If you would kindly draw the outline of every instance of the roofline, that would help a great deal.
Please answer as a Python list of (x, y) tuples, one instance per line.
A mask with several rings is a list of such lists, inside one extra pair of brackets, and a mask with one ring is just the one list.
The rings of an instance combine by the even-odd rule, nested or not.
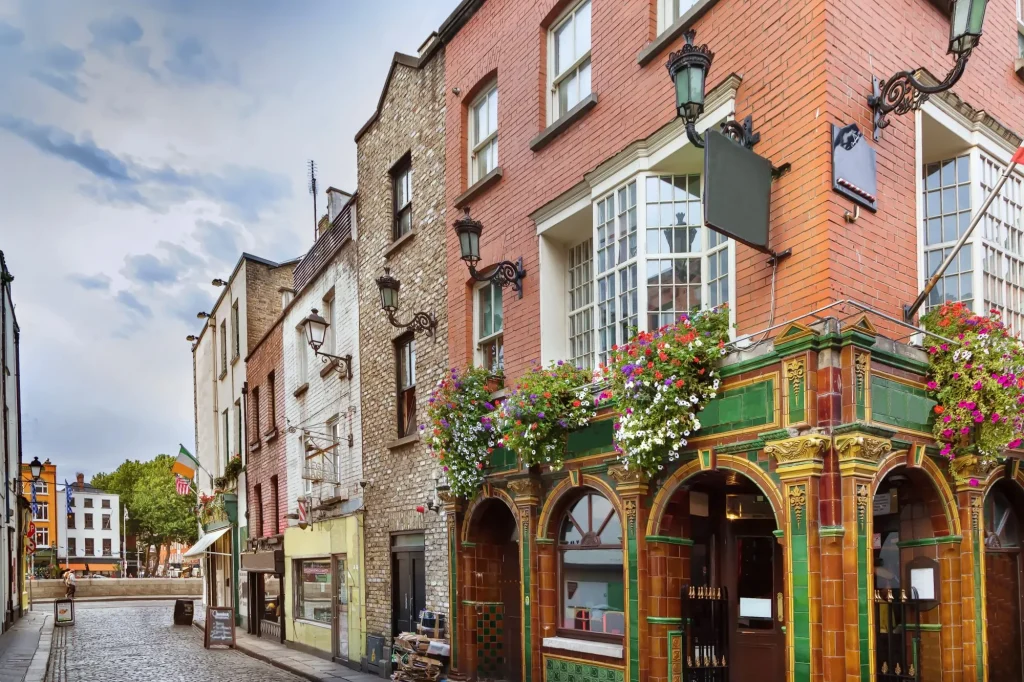
[[(361, 138), (373, 125), (378, 119), (382, 111), (385, 99), (389, 89), (392, 77), (396, 68), (400, 64), (417, 70), (423, 68), (437, 53), (443, 45), (443, 41), (437, 38), (423, 54), (418, 57), (398, 52), (394, 53), (393, 59), (380, 94), (377, 105), (372, 115), (357, 132), (354, 139), (357, 144)], [(424, 43), (430, 42), (437, 33), (433, 32)]]
[(447, 44), (476, 12), (483, 4), (485, 0), (463, 0), (445, 20), (437, 31), (441, 42)]

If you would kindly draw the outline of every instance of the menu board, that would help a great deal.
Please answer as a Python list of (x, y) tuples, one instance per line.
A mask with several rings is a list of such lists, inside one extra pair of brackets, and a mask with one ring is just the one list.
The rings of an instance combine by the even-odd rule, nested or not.
[(206, 611), (206, 632), (203, 645), (207, 648), (218, 645), (231, 647), (235, 647), (235, 631), (234, 610), (230, 607), (208, 607)]

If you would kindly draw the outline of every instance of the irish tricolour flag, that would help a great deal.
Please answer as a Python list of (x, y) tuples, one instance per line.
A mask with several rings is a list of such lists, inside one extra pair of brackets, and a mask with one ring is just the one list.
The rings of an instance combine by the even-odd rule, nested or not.
[(195, 473), (199, 466), (198, 462), (188, 450), (181, 444), (178, 457), (172, 467), (172, 472), (177, 474), (185, 478), (190, 479), (194, 478)]

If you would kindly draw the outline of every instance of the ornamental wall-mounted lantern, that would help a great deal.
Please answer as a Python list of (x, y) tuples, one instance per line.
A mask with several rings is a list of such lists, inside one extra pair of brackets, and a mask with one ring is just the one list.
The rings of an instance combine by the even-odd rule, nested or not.
[(484, 276), (477, 271), (476, 266), (480, 259), (480, 250), (479, 245), (483, 227), (481, 222), (471, 218), (470, 213), (470, 207), (465, 207), (464, 216), (454, 222), (454, 228), (459, 240), (461, 255), (461, 259), (467, 263), (471, 277), (476, 281), (483, 282), (489, 282), (503, 288), (511, 286), (519, 295), (519, 299), (523, 296), (522, 280), (527, 274), (523, 266), (521, 257), (514, 263), (510, 261), (502, 261), (483, 270), (493, 270), (490, 275)]
[[(308, 344), (317, 356), (321, 357), (323, 363), (334, 361), (336, 370), (347, 378), (352, 379), (352, 371), (351, 366), (352, 358), (351, 354), (344, 356), (338, 356), (320, 351), (326, 339), (327, 330), (330, 325), (324, 318), (320, 316), (317, 309), (313, 308), (310, 315), (305, 318), (301, 324), (305, 327)], [(344, 365), (344, 371), (340, 368)]]
[(413, 313), (413, 318), (408, 322), (402, 323), (397, 320), (395, 315), (399, 307), (399, 299), (400, 281), (390, 274), (390, 268), (384, 267), (384, 275), (376, 279), (376, 283), (379, 289), (382, 309), (386, 313), (391, 326), (402, 329), (411, 329), (414, 333), (426, 331), (432, 337), (438, 323), (434, 314), (421, 311)]
[(880, 139), (882, 130), (890, 125), (889, 114), (902, 115), (919, 108), (931, 95), (949, 90), (962, 76), (971, 53), (980, 41), (986, 8), (988, 0), (951, 0), (950, 36), (947, 54), (954, 54), (958, 60), (943, 80), (935, 85), (928, 85), (915, 78), (915, 71), (906, 70), (897, 73), (887, 80), (881, 81), (873, 77), (873, 91), (867, 102), (874, 111), (874, 140)]
[[(687, 137), (695, 147), (705, 148), (705, 140), (696, 129), (696, 121), (704, 111), (706, 76), (715, 55), (707, 45), (694, 46), (695, 31), (690, 30), (684, 33), (685, 43), (680, 50), (671, 54), (666, 65), (675, 87), (677, 114), (684, 120)], [(721, 132), (749, 150), (760, 140), (760, 134), (753, 131), (752, 119), (749, 115), (742, 123), (732, 120), (721, 123)]]
[(30, 463), (29, 466), (33, 481), (37, 481), (40, 477), (43, 469), (43, 465), (36, 455)]

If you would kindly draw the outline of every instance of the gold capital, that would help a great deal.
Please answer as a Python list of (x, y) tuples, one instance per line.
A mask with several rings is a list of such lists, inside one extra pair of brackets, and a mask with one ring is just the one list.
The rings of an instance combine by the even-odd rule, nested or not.
[(959, 486), (969, 484), (970, 479), (976, 479), (980, 482), (984, 480), (994, 468), (998, 466), (995, 461), (972, 454), (957, 456), (950, 464), (950, 471), (955, 483)]
[(813, 461), (821, 458), (828, 442), (827, 438), (817, 435), (807, 435), (770, 442), (765, 446), (765, 453), (774, 456), (779, 465)]
[(541, 485), (539, 480), (534, 478), (521, 478), (508, 481), (508, 488), (511, 492), (516, 500), (528, 500), (532, 499), (539, 500), (541, 493)]
[(836, 449), (840, 461), (849, 460), (864, 460), (876, 464), (892, 450), (892, 444), (890, 440), (883, 438), (860, 433), (836, 436)]

